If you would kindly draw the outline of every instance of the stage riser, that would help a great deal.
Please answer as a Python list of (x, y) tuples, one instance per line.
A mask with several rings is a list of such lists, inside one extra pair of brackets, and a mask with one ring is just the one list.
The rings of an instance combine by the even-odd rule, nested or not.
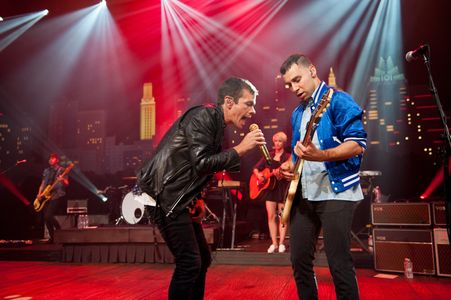
[[(156, 227), (155, 229), (151, 226), (136, 226), (132, 227), (128, 226), (126, 227), (103, 227), (95, 228), (59, 230), (55, 232), (55, 242), (61, 244), (81, 244), (88, 243), (90, 244), (109, 243), (164, 243), (164, 240)], [(215, 231), (217, 231), (217, 227), (204, 227), (204, 233), (208, 244), (215, 244)]]
[(128, 244), (84, 244), (78, 245), (68, 244), (63, 246), (62, 255), (62, 262), (81, 263), (174, 263), (174, 258), (165, 244), (136, 244), (130, 243)]
[[(78, 215), (75, 214), (71, 215), (57, 215), (55, 216), (61, 227), (61, 229), (72, 229), (77, 227), (77, 223), (76, 220), (77, 216)], [(109, 223), (109, 219), (108, 215), (103, 215), (105, 214), (100, 215), (92, 214), (88, 216), (88, 224), (91, 226), (106, 225)]]

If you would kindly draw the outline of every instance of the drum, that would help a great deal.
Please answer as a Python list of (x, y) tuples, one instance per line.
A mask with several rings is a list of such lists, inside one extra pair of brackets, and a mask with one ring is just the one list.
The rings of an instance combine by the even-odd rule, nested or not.
[(145, 209), (145, 205), (151, 206), (155, 206), (156, 204), (155, 200), (151, 197), (145, 193), (143, 193), (140, 195), (136, 195), (129, 191), (125, 196), (122, 202), (121, 209), (121, 214), (124, 220), (129, 224), (135, 224), (139, 223), (144, 215)]

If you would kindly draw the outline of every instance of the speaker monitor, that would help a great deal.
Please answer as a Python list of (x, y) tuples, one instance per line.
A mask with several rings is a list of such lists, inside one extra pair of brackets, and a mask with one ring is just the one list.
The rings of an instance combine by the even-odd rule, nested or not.
[(413, 273), (430, 275), (435, 274), (434, 252), (433, 247), (432, 231), (420, 229), (387, 229), (373, 228), (374, 248), (374, 266), (377, 271), (404, 272), (404, 259), (409, 257), (413, 264)]
[(445, 202), (434, 202), (433, 205), (433, 216), (434, 224), (437, 225), (446, 225), (445, 205)]
[(380, 203), (378, 204), (372, 204), (371, 212), (373, 225), (398, 226), (431, 226), (431, 220), (430, 205), (427, 203)]
[(434, 244), (436, 259), (437, 275), (451, 277), (451, 250), (448, 237), (447, 230), (444, 228), (434, 228)]

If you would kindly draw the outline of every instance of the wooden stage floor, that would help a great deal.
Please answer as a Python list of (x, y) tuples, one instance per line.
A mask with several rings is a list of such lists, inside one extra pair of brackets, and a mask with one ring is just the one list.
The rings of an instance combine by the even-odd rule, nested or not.
[[(10, 261), (0, 261), (0, 299), (156, 299), (167, 299), (167, 289), (174, 265), (168, 264), (80, 264), (52, 262)], [(291, 268), (287, 266), (251, 266), (229, 265), (213, 265), (209, 270), (207, 278), (205, 299), (253, 299), (258, 300), (273, 299), (297, 299)], [(451, 294), (451, 278), (424, 276), (416, 275), (411, 281), (401, 276), (393, 279), (375, 278), (376, 272), (369, 269), (357, 269), (357, 275), (362, 300), (367, 299), (394, 299), (398, 300), (409, 299), (448, 299)], [(315, 267), (318, 279), (320, 299), (335, 299), (332, 281), (328, 269), (324, 267)]]

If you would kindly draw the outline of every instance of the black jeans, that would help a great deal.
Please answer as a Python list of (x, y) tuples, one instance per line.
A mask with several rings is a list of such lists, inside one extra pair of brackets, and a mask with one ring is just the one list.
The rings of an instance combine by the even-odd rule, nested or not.
[(319, 201), (315, 202), (304, 199), (296, 199), (291, 213), (290, 230), (290, 234), (291, 260), (299, 298), (305, 300), (318, 299), (318, 294), (316, 278), (313, 268), (313, 264), (316, 242), (322, 226), (324, 239), (325, 249), (331, 274), (334, 282), (336, 295), (337, 299), (359, 299), (359, 294), (357, 281), (352, 257), (350, 251), (351, 234), (350, 234), (354, 211), (358, 202), (337, 200)]
[(192, 300), (203, 299), (204, 295), (207, 268), (211, 265), (211, 254), (203, 232), (202, 225), (193, 221), (187, 209), (174, 219), (166, 218), (161, 209), (152, 207), (150, 210), (151, 216), (155, 216), (154, 220), (168, 247), (175, 258), (176, 265), (169, 288), (168, 297), (171, 300), (178, 300), (187, 299)]
[(57, 198), (53, 199), (50, 199), (44, 207), (43, 211), (44, 213), (44, 222), (48, 230), (50, 238), (50, 241), (53, 241), (54, 237), (54, 231), (57, 230), (61, 229), (60, 225), (55, 217), (55, 214), (61, 203), (62, 199), (63, 198)]

